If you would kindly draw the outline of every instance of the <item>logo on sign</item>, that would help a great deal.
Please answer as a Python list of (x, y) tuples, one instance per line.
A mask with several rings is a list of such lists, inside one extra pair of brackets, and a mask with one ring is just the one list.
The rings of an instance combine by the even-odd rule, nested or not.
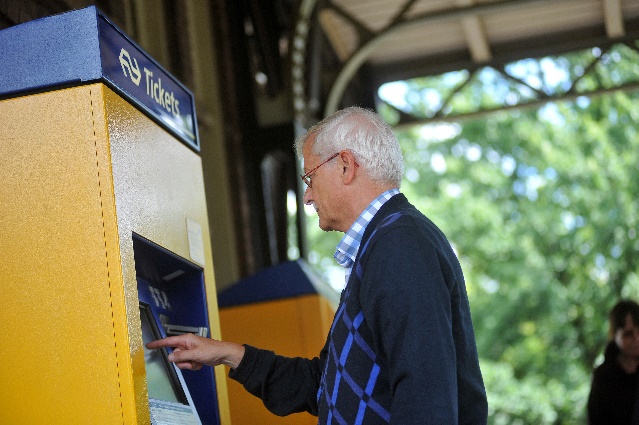
[(119, 57), (120, 64), (121, 64), (124, 75), (131, 78), (132, 82), (138, 87), (141, 79), (141, 73), (137, 61), (134, 57), (132, 61), (132, 59), (128, 52), (122, 47)]
[[(154, 100), (158, 104), (176, 118), (180, 118), (179, 101), (173, 92), (165, 89), (162, 85), (162, 81), (160, 77), (154, 79), (152, 71), (144, 67), (143, 70), (145, 75), (146, 85), (146, 94)], [(127, 50), (122, 48), (119, 56), (119, 60), (125, 77), (129, 77), (136, 86), (140, 85), (142, 75), (136, 58), (131, 56)]]

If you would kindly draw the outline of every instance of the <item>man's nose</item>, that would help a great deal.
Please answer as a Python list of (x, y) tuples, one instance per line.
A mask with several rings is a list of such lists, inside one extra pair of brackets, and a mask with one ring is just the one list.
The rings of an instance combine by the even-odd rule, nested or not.
[(307, 205), (311, 204), (313, 202), (312, 199), (311, 195), (309, 193), (311, 189), (311, 187), (307, 186), (304, 193), (303, 199), (303, 203)]

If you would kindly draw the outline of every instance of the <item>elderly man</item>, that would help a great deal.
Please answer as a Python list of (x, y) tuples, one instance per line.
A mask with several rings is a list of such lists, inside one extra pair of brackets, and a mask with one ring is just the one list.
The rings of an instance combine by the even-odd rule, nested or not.
[(267, 408), (277, 415), (306, 411), (318, 416), (318, 424), (485, 424), (487, 420), (487, 402), (479, 364), (470, 312), (462, 269), (446, 237), (432, 222), (411, 205), (399, 190), (403, 169), (403, 159), (399, 143), (391, 128), (373, 111), (352, 107), (337, 112), (310, 129), (295, 145), (298, 154), (303, 160), (306, 173), (301, 177), (307, 186), (303, 201), (316, 209), (320, 227), (326, 231), (337, 230), (345, 233), (334, 256), (346, 271), (346, 285), (325, 345), (317, 358), (309, 359), (284, 357), (267, 350), (188, 335), (168, 338), (148, 344), (149, 349), (168, 345), (176, 348), (169, 358), (182, 368), (197, 369), (205, 365), (225, 364), (231, 367), (229, 375), (262, 400)]

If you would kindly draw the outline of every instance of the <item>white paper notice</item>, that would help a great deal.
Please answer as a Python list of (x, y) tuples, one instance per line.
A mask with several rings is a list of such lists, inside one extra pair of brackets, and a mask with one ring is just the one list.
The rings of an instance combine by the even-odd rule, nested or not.
[(189, 218), (186, 219), (187, 231), (188, 242), (189, 248), (189, 252), (191, 260), (205, 267), (205, 259), (203, 243), (202, 230), (201, 225), (197, 222)]

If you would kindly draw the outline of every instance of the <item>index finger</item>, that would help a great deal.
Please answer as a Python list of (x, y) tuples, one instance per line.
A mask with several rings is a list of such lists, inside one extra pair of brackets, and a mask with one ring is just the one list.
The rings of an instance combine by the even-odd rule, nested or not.
[(184, 339), (182, 334), (177, 336), (172, 336), (158, 340), (154, 340), (146, 344), (147, 349), (154, 349), (164, 347), (183, 347), (185, 344)]

